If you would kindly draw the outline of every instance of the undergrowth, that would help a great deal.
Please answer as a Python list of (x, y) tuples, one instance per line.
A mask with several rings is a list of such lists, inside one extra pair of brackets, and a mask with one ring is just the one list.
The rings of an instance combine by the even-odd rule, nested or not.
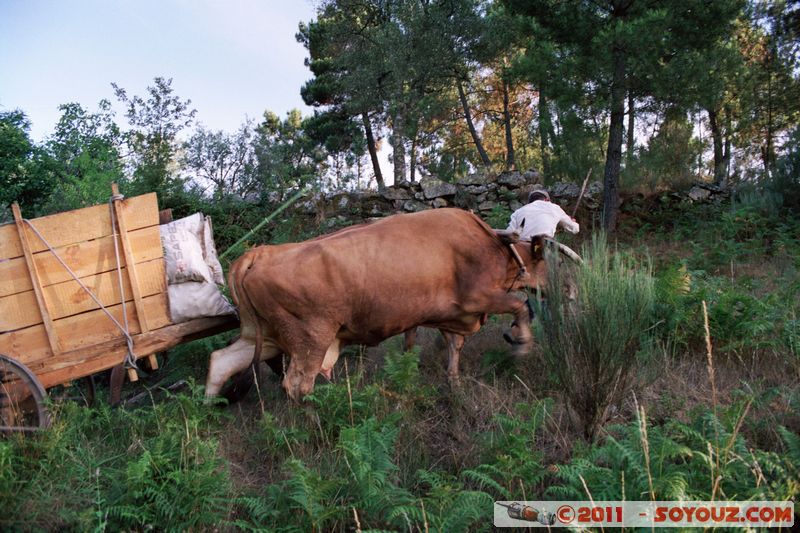
[[(695, 206), (669, 215), (669, 230), (647, 229), (649, 247), (616, 246), (621, 273), (653, 287), (638, 307), (646, 317), (633, 330), (633, 338), (666, 348), (658, 359), (643, 357), (647, 344), (628, 345), (621, 361), (631, 366), (629, 394), (612, 396), (613, 423), (597, 424), (593, 443), (568, 424), (569, 400), (552, 380), (558, 353), (546, 354), (541, 335), (532, 355), (516, 359), (500, 340), (474, 353), (467, 341), (460, 387), (447, 385), (443, 361), (430, 349), (403, 352), (390, 342), (368, 363), (363, 351), (344, 351), (332, 383), (319, 383), (303, 405), (290, 404), (272, 377), (240, 407), (206, 403), (202, 389), (191, 382), (186, 393), (157, 393), (137, 407), (110, 408), (100, 400), (92, 409), (68, 402), (54, 404), (54, 427), (35, 436), (13, 436), (0, 439), (0, 530), (159, 531), (490, 531), (494, 500), (575, 499), (579, 500), (724, 499), (790, 500), (800, 497), (799, 389), (800, 367), (800, 276), (800, 224), (795, 218), (775, 216), (766, 202), (742, 199), (725, 212)], [(204, 379), (209, 352), (227, 343), (229, 334), (174, 349), (165, 366), (168, 377)], [(699, 388), (697, 396), (709, 396), (702, 302), (707, 305), (715, 365), (735, 377), (719, 390), (718, 402), (692, 399), (684, 388)], [(613, 312), (609, 295), (598, 303), (582, 301), (583, 311)], [(659, 379), (655, 393), (635, 378), (648, 372)], [(597, 264), (605, 283), (616, 264)], [(507, 322), (501, 317), (486, 325), (496, 333)], [(636, 266), (650, 257), (653, 273)], [(611, 324), (606, 335), (621, 331)]]

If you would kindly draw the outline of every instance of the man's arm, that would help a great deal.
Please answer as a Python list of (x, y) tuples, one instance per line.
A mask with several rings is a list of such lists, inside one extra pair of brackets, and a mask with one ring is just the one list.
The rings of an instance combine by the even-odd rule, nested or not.
[(521, 230), (519, 221), (517, 216), (517, 212), (513, 212), (511, 216), (507, 230), (511, 231), (515, 231), (519, 233)]
[(576, 220), (565, 213), (562, 208), (558, 204), (551, 203), (553, 210), (557, 213), (559, 222), (558, 221), (558, 226), (562, 227), (571, 233), (575, 234), (580, 231), (580, 227)]

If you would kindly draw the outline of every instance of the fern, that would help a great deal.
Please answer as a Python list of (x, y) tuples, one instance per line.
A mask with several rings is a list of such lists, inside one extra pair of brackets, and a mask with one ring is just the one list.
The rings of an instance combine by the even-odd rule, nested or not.
[(291, 508), (302, 511), (305, 520), (313, 530), (320, 530), (331, 520), (343, 514), (343, 509), (335, 503), (334, 496), (342, 485), (342, 481), (335, 479), (325, 479), (305, 466), (299, 459), (289, 459), (284, 466), (291, 477), (285, 482), (284, 487)]
[(390, 351), (385, 357), (384, 362), (383, 373), (392, 390), (401, 394), (406, 394), (419, 387), (419, 360), (420, 348), (417, 346), (406, 352)]
[[(622, 472), (625, 480), (625, 498), (630, 499), (650, 499), (649, 475), (652, 477), (655, 500), (707, 500), (712, 498), (712, 479), (719, 477), (721, 481), (714, 494), (715, 499), (746, 500), (786, 499), (796, 497), (799, 489), (796, 451), (800, 438), (784, 429), (779, 429), (790, 452), (782, 458), (771, 452), (751, 449), (742, 435), (733, 433), (734, 419), (725, 424), (707, 410), (697, 414), (690, 425), (673, 420), (662, 426), (648, 427), (650, 470), (648, 475), (638, 421), (610, 428), (611, 434), (604, 442), (593, 445), (583, 457), (576, 457), (569, 464), (559, 466), (556, 475), (561, 483), (546, 490), (545, 495), (566, 499), (582, 499), (587, 496), (584, 481), (595, 500), (622, 500)], [(756, 480), (759, 469), (765, 477), (766, 486)]]
[(374, 418), (370, 418), (358, 426), (342, 430), (337, 448), (343, 452), (352, 483), (348, 485), (350, 502), (356, 507), (365, 511), (367, 518), (379, 521), (390, 507), (413, 499), (410, 493), (394, 484), (398, 469), (393, 460), (394, 445), (398, 430), (395, 425), (388, 423), (381, 424)]
[(491, 464), (482, 464), (472, 469), (466, 469), (461, 472), (462, 477), (476, 485), (479, 489), (489, 488), (493, 489), (498, 496), (502, 499), (509, 500), (513, 498), (511, 491), (504, 487), (494, 479), (503, 479), (507, 474), (496, 466)]

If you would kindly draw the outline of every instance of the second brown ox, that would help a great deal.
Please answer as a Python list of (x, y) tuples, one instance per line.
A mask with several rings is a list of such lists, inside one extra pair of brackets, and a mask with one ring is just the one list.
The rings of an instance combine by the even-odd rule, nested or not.
[[(212, 353), (206, 387), (206, 396), (216, 395), (227, 379), (247, 368), (254, 360), (267, 360), (285, 353), (291, 358), (282, 384), (290, 398), (297, 400), (312, 391), (317, 374), (329, 376), (343, 346), (350, 344), (373, 345), (419, 325), (463, 336), (477, 332), (488, 314), (513, 314), (519, 324), (528, 324), (527, 306), (512, 294), (516, 289), (544, 282), (545, 266), (541, 241), (516, 246), (527, 271), (525, 275), (500, 236), (476, 215), (457, 209), (440, 209), (392, 216), (370, 224), (352, 227), (329, 236), (301, 243), (257, 247), (247, 252), (230, 267), (229, 279), (232, 295), (240, 310), (241, 337), (230, 346)], [(519, 352), (527, 352), (532, 340), (529, 328), (523, 328)], [(450, 369), (459, 365), (451, 350)]]

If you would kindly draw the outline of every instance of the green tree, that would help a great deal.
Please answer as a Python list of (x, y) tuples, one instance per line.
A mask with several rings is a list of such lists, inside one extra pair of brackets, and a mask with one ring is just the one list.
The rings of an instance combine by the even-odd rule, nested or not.
[(511, 12), (529, 17), (542, 28), (556, 46), (567, 53), (566, 62), (583, 81), (585, 92), (603, 99), (609, 118), (605, 160), (603, 224), (609, 230), (616, 228), (619, 200), (618, 186), (622, 160), (625, 104), (631, 79), (637, 79), (641, 93), (657, 97), (665, 84), (658, 83), (664, 66), (685, 54), (708, 49), (718, 38), (731, 32), (733, 19), (740, 10), (741, 2), (737, 0), (706, 2), (699, 0), (683, 0), (667, 2), (652, 2), (644, 0), (611, 0), (599, 2), (580, 0), (561, 1), (551, 0), (503, 0)]
[[(40, 150), (36, 147), (29, 135), (30, 123), (25, 114), (20, 110), (0, 112), (0, 205), (4, 209), (16, 200), (24, 210), (36, 212), (41, 204), (45, 201), (52, 188), (53, 180), (48, 173), (42, 171)], [(9, 219), (9, 214), (7, 210), (0, 219)]]
[(263, 116), (263, 121), (256, 127), (254, 145), (256, 161), (256, 178), (259, 182), (262, 194), (269, 200), (281, 201), (293, 191), (308, 185), (320, 185), (316, 179), (322, 172), (327, 155), (322, 147), (309, 138), (305, 130), (305, 126), (300, 110), (293, 109), (283, 121), (274, 112), (266, 111)]
[(59, 107), (62, 114), (53, 133), (43, 147), (47, 157), (47, 167), (56, 182), (47, 210), (55, 212), (97, 204), (107, 200), (111, 190), (110, 183), (123, 180), (123, 164), (120, 153), (121, 135), (118, 127), (113, 119), (110, 102), (102, 99), (97, 112), (90, 113), (77, 103), (64, 104)]
[(800, 80), (798, 80), (797, 33), (789, 31), (784, 33), (785, 20), (792, 20), (791, 12), (784, 1), (753, 1), (748, 4), (745, 14), (746, 23), (742, 24), (737, 33), (737, 40), (745, 64), (739, 103), (740, 122), (738, 129), (739, 137), (738, 142), (748, 155), (754, 155), (760, 160), (765, 175), (771, 175), (778, 152), (780, 139), (787, 136), (789, 131), (798, 124), (800, 116)]
[(305, 46), (309, 53), (306, 63), (315, 77), (301, 88), (301, 94), (306, 104), (325, 109), (314, 114), (310, 130), (312, 135), (334, 152), (340, 151), (344, 146), (352, 145), (356, 137), (354, 130), (360, 126), (369, 152), (374, 175), (379, 189), (383, 189), (385, 183), (378, 160), (377, 140), (373, 123), (384, 107), (380, 95), (383, 70), (380, 51), (372, 47), (372, 35), (381, 18), (377, 7), (367, 2), (330, 2), (320, 7), (317, 19), (306, 24), (300, 23), (297, 40)]
[(259, 187), (255, 176), (256, 162), (254, 143), (255, 136), (251, 121), (246, 121), (235, 133), (229, 134), (223, 131), (212, 131), (200, 126), (195, 132), (183, 145), (183, 154), (181, 160), (183, 167), (190, 172), (194, 181), (201, 185), (208, 184), (214, 187), (213, 195), (217, 199), (230, 194), (246, 197), (256, 192)]
[(126, 106), (125, 115), (132, 129), (124, 134), (130, 153), (133, 178), (132, 188), (138, 192), (158, 191), (162, 196), (168, 196), (178, 188), (181, 182), (177, 179), (176, 158), (180, 145), (179, 134), (193, 122), (196, 110), (190, 108), (191, 100), (183, 100), (173, 93), (172, 80), (156, 76), (152, 85), (147, 87), (147, 97), (135, 96), (129, 97), (126, 90), (112, 83), (116, 97)]
[(382, 186), (375, 147), (374, 125), (381, 122), (389, 127), (395, 181), (415, 177), (417, 162), (425, 149), (435, 145), (436, 135), (432, 135), (431, 125), (440, 124), (444, 109), (451, 113), (458, 109), (479, 155), (477, 165), (489, 166), (491, 162), (481, 142), (480, 127), (473, 115), (474, 101), (470, 75), (480, 67), (478, 52), (484, 24), (478, 0), (404, 0), (393, 2), (370, 0), (329, 0), (320, 7), (317, 20), (300, 27), (298, 38), (309, 50), (310, 58), (308, 64), (315, 76), (302, 90), (306, 103), (327, 108), (344, 130), (348, 120), (357, 120), (362, 126), (378, 182)]

